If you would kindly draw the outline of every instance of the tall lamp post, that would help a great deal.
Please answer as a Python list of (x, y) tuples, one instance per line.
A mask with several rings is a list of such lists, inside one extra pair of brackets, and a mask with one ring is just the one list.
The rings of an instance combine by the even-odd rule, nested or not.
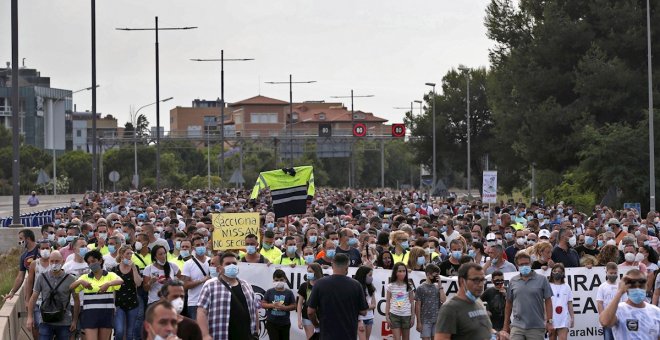
[[(134, 171), (133, 184), (137, 190), (139, 186), (139, 179), (137, 163), (137, 138), (136, 134), (137, 130), (137, 121), (138, 113), (143, 109), (150, 106), (157, 104), (157, 102), (153, 102), (140, 107), (137, 111), (131, 114), (130, 118), (134, 128), (133, 132), (134, 150)], [(173, 99), (175, 97), (169, 97), (159, 101), (161, 102), (165, 102)]]
[(316, 83), (316, 80), (300, 81), (292, 81), (292, 76), (290, 73), (288, 82), (276, 81), (264, 82), (267, 84), (273, 84), (277, 85), (282, 84), (289, 84), (290, 99), (289, 103), (290, 109), (289, 115), (289, 119), (287, 123), (290, 137), (290, 158), (289, 167), (293, 167), (293, 157), (294, 159), (293, 152), (293, 111), (292, 88), (292, 84), (305, 84)]
[(196, 29), (196, 26), (176, 27), (158, 27), (158, 15), (155, 18), (155, 28), (116, 28), (116, 30), (127, 31), (155, 31), (155, 71), (156, 93), (156, 99), (155, 103), (156, 107), (156, 189), (160, 190), (160, 107), (159, 78), (159, 31), (186, 30)]
[(423, 101), (419, 100), (414, 100), (414, 103), (418, 103), (419, 105), (420, 111), (420, 115), (424, 114), (423, 113)]
[(656, 207), (655, 188), (655, 169), (654, 160), (655, 156), (654, 141), (654, 128), (653, 97), (652, 74), (651, 33), (650, 27), (651, 23), (650, 18), (650, 4), (649, 0), (646, 0), (647, 16), (647, 62), (648, 84), (648, 93), (649, 137), (649, 160), (650, 202), (650, 211), (655, 211)]
[[(57, 196), (57, 191), (56, 187), (57, 183), (56, 160), (56, 155), (54, 137), (54, 126), (53, 121), (51, 121), (50, 128), (50, 135), (52, 150), (53, 175), (53, 196)], [(83, 89), (77, 90), (72, 92), (71, 95), (84, 91), (88, 91), (93, 89), (93, 87), (88, 87)], [(54, 99), (53, 104), (54, 104), (63, 99), (68, 97), (67, 95)], [(97, 84), (94, 88), (101, 87)], [(51, 120), (53, 120), (52, 118), (51, 116)]]
[(432, 108), (433, 106), (432, 113), (432, 127), (433, 131), (432, 136), (432, 144), (433, 142), (432, 149), (432, 181), (433, 179), (432, 187), (432, 191), (431, 196), (435, 195), (436, 187), (436, 106), (435, 102), (436, 96), (435, 83), (425, 83), (425, 85), (432, 87)]
[[(221, 162), (221, 168), (220, 177), (225, 181), (224, 174), (225, 170), (224, 147), (224, 120), (225, 122), (224, 113), (225, 109), (224, 88), (224, 61), (252, 61), (256, 59), (252, 58), (242, 58), (224, 59), (224, 50), (221, 50), (221, 59), (190, 59), (191, 61), (204, 62), (209, 62), (207, 61), (215, 62), (219, 61), (221, 64), (221, 111), (220, 136), (221, 150), (220, 154)], [(210, 188), (210, 159), (208, 162), (209, 171), (208, 180), (208, 185)]]
[(11, 67), (12, 65), (11, 78), (12, 90), (11, 94), (12, 98), (11, 102), (12, 120), (12, 188), (13, 189), (12, 206), (13, 217), (12, 222), (12, 226), (20, 227), (20, 180), (19, 182), (20, 171), (19, 132), (19, 110), (20, 106), (19, 83), (19, 69), (18, 65), (19, 61), (18, 46), (19, 48), (18, 37), (18, 0), (11, 0), (11, 38), (12, 48)]
[(471, 189), (471, 133), (470, 126), (471, 126), (470, 117), (470, 69), (466, 67), (459, 67), (459, 69), (465, 73), (467, 84), (466, 98), (467, 106), (466, 110), (467, 132), (467, 186), (468, 196), (470, 195)]
[[(352, 188), (353, 186), (357, 186), (357, 182), (355, 178), (355, 169), (354, 150), (353, 152), (354, 146), (355, 138), (356, 137), (352, 136), (350, 145), (349, 154), (349, 188)], [(355, 96), (352, 88), (350, 96), (331, 96), (331, 98), (341, 99), (342, 98), (351, 98), (351, 131), (354, 125), (355, 116), (354, 111), (354, 98), (367, 98), (375, 96), (370, 94), (368, 95), (361, 95)]]

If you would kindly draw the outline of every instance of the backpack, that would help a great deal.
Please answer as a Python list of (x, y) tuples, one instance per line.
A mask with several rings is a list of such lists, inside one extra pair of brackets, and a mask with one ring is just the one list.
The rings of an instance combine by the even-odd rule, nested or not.
[(44, 274), (43, 278), (50, 289), (48, 296), (43, 300), (40, 310), (42, 321), (46, 323), (52, 323), (61, 322), (64, 318), (67, 309), (69, 304), (69, 298), (65, 306), (61, 306), (61, 304), (56, 300), (57, 290), (62, 283), (66, 280), (68, 274), (65, 274), (64, 276), (55, 287), (54, 289)]

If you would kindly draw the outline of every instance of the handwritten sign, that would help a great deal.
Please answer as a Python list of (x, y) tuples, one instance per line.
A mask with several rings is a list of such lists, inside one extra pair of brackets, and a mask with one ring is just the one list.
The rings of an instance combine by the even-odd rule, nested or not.
[(212, 223), (214, 227), (213, 236), (213, 250), (222, 250), (245, 249), (245, 237), (249, 234), (253, 234), (257, 236), (257, 241), (259, 242), (259, 236), (260, 220), (259, 213), (220, 213), (216, 214), (212, 214)]

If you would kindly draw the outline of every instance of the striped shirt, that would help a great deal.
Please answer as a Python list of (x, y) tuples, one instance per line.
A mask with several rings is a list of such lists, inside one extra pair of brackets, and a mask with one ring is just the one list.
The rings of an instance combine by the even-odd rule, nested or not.
[[(227, 339), (229, 332), (230, 310), (232, 294), (220, 280), (219, 278), (212, 278), (203, 285), (198, 301), (197, 306), (207, 310), (209, 333), (214, 340)], [(261, 307), (261, 303), (255, 294), (250, 284), (245, 281), (238, 279), (240, 285), (247, 301), (248, 311), (250, 318), (250, 326), (252, 333), (256, 332), (256, 311)]]
[(108, 287), (107, 291), (102, 293), (99, 292), (100, 287), (106, 283), (119, 279), (120, 279), (116, 273), (103, 271), (102, 276), (97, 280), (91, 273), (80, 277), (80, 279), (88, 282), (92, 285), (91, 289), (85, 288), (81, 285), (76, 288), (75, 292), (83, 292), (82, 310), (86, 310), (115, 309), (114, 292), (122, 286), (118, 285)]

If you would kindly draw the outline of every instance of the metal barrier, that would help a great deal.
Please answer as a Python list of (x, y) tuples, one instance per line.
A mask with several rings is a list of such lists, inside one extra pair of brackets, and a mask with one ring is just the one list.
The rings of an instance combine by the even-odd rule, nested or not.
[[(24, 214), (20, 216), (20, 223), (26, 227), (40, 227), (47, 223), (52, 223), (53, 220), (56, 213), (66, 211), (70, 207), (59, 207), (42, 211), (29, 213), (30, 214)], [(13, 223), (13, 217), (7, 217), (0, 220), (0, 227), (7, 227)]]

